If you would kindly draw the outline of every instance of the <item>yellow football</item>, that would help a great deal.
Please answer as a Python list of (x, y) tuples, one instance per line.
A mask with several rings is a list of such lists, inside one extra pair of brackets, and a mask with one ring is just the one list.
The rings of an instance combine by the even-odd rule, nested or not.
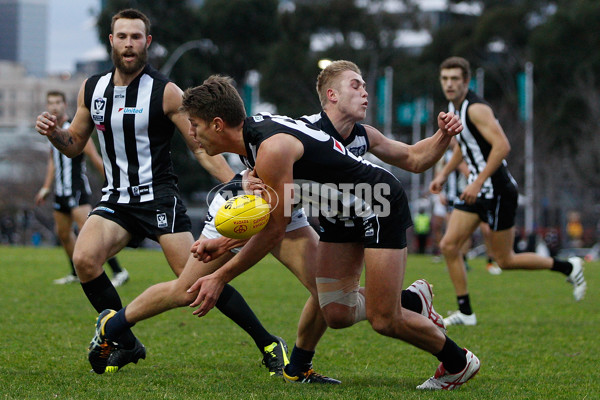
[(217, 212), (215, 218), (215, 226), (218, 232), (224, 236), (235, 239), (247, 239), (262, 230), (268, 222), (270, 213), (270, 205), (262, 197), (253, 195), (240, 195), (229, 199), (223, 204)]

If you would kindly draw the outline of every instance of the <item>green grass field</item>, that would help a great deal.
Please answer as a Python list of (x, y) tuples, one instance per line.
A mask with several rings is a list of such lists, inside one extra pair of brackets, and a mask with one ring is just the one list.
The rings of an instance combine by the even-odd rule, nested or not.
[[(478, 355), (482, 363), (481, 371), (473, 381), (454, 392), (419, 392), (414, 387), (433, 374), (438, 363), (434, 357), (402, 342), (378, 335), (364, 322), (348, 329), (327, 332), (319, 346), (314, 362), (317, 371), (342, 380), (343, 385), (332, 387), (288, 384), (277, 378), (269, 378), (267, 370), (260, 365), (261, 355), (245, 333), (215, 310), (201, 320), (193, 317), (189, 308), (174, 310), (138, 324), (133, 330), (148, 349), (148, 357), (137, 365), (129, 365), (115, 375), (97, 375), (91, 372), (87, 359), (87, 346), (93, 335), (96, 313), (88, 303), (79, 285), (56, 286), (51, 281), (67, 273), (67, 263), (61, 248), (0, 247), (0, 397), (8, 399), (200, 399), (440, 399), (591, 399), (600, 397), (599, 354), (600, 300), (597, 289), (600, 284), (600, 262), (586, 264), (588, 294), (582, 302), (576, 304), (562, 275), (549, 272), (506, 272), (499, 276), (488, 275), (481, 259), (470, 261), (473, 268), (469, 273), (471, 297), (480, 325), (473, 327), (450, 327), (449, 336)], [(297, 319), (308, 294), (288, 271), (270, 257), (231, 283), (243, 294), (269, 331), (285, 338), (291, 348), (294, 342)], [(118, 290), (125, 304), (151, 284), (173, 278), (161, 252), (154, 250), (125, 250), (118, 257), (131, 274), (131, 281)], [(452, 287), (443, 263), (434, 264), (429, 257), (410, 255), (404, 287), (421, 276), (435, 285), (435, 308), (444, 315), (456, 307)]]

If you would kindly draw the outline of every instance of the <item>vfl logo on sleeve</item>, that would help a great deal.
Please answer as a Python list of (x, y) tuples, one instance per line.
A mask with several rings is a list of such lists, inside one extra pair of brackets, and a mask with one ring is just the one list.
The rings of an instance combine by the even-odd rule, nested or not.
[(166, 213), (161, 213), (156, 215), (157, 221), (157, 227), (160, 228), (165, 228), (169, 225), (168, 224)]
[(106, 105), (106, 98), (97, 98), (93, 100), (92, 104), (92, 108), (91, 112), (93, 121), (98, 124), (104, 122), (104, 118)]

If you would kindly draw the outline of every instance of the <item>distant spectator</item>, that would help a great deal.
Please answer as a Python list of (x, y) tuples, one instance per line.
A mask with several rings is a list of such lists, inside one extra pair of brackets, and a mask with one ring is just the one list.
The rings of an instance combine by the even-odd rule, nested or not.
[(575, 248), (582, 247), (583, 241), (583, 226), (582, 226), (580, 213), (576, 211), (570, 211), (567, 216), (567, 229), (568, 243), (569, 247)]
[(14, 244), (15, 227), (15, 223), (13, 217), (9, 215), (4, 215), (0, 221), (0, 228), (2, 236), (2, 243), (7, 243), (11, 245)]
[(417, 237), (418, 247), (418, 254), (425, 254), (426, 252), (427, 242), (431, 232), (431, 217), (424, 207), (419, 207), (418, 212), (414, 218), (414, 231)]

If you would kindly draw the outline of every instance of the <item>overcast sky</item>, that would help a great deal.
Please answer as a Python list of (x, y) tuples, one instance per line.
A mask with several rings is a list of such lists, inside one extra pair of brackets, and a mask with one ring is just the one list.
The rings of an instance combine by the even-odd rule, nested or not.
[(88, 59), (98, 55), (107, 55), (98, 39), (95, 27), (95, 19), (91, 16), (98, 13), (100, 6), (100, 0), (48, 0), (48, 10), (49, 14), (48, 31), (49, 49), (47, 63), (47, 72), (54, 73), (68, 71), (74, 71), (76, 61)]

